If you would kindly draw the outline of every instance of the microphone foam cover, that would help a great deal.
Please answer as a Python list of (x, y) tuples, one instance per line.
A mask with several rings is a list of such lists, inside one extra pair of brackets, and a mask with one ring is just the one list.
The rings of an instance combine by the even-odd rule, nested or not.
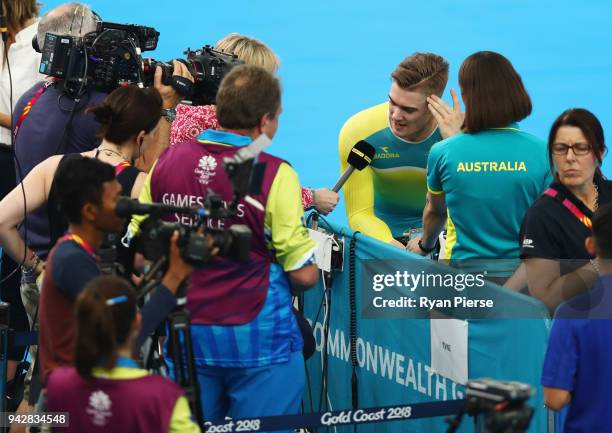
[(371, 163), (375, 153), (375, 148), (363, 139), (355, 144), (349, 153), (347, 160), (348, 164), (352, 166), (358, 170), (362, 170), (366, 167)]

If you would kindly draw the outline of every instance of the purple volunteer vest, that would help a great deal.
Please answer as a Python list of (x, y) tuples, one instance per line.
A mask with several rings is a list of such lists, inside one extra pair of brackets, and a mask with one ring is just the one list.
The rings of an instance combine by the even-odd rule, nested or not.
[(69, 412), (69, 426), (53, 429), (65, 433), (168, 433), (172, 414), (178, 398), (184, 394), (181, 388), (169, 380), (160, 376), (150, 375), (134, 379), (102, 379), (94, 378), (88, 383), (78, 375), (75, 368), (59, 368), (52, 371), (48, 379), (46, 393), (46, 412)]
[[(261, 152), (257, 161), (266, 165), (260, 194), (249, 195), (263, 206), (259, 208), (241, 199), (237, 217), (227, 220), (223, 226), (221, 221), (209, 220), (206, 227), (213, 228), (228, 227), (233, 224), (246, 224), (252, 231), (252, 238), (249, 263), (239, 263), (217, 256), (203, 268), (192, 273), (188, 297), (187, 308), (191, 313), (191, 323), (213, 325), (240, 325), (253, 320), (264, 305), (269, 284), (269, 271), (273, 256), (266, 246), (264, 229), (265, 207), (272, 184), (282, 160)], [(233, 156), (239, 147), (199, 142), (194, 140), (170, 147), (160, 156), (151, 178), (151, 192), (153, 201), (179, 205), (200, 206), (204, 204), (209, 190), (220, 196), (229, 204), (232, 199), (232, 186), (223, 168), (223, 158)], [(167, 221), (190, 223), (189, 218), (176, 215), (167, 217)]]

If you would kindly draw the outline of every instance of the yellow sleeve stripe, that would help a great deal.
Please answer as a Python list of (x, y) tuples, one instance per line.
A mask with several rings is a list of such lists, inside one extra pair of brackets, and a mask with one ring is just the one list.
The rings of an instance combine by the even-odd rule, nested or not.
[[(393, 239), (391, 231), (386, 223), (375, 215), (374, 208), (374, 182), (371, 166), (362, 170), (353, 172), (342, 189), (345, 200), (347, 219), (350, 228), (377, 239), (387, 242)], [(358, 141), (366, 138), (388, 127), (388, 103), (386, 102), (356, 113), (345, 123), (340, 131), (338, 145), (341, 173), (348, 167), (347, 158), (353, 147)]]
[(444, 191), (438, 191), (431, 189), (428, 185), (427, 188), (428, 192), (429, 192), (434, 195), (440, 195), (444, 194)]
[(305, 265), (314, 255), (315, 247), (313, 247), (305, 253), (304, 253), (302, 257), (297, 260), (296, 262), (291, 265), (287, 265), (284, 270), (287, 272), (290, 272), (299, 269)]
[(282, 163), (279, 168), (272, 184), (265, 208), (265, 226), (271, 233), (271, 246), (275, 253), (278, 263), (288, 272), (298, 269), (303, 266), (312, 255), (316, 244), (310, 237), (307, 230), (303, 224), (304, 213), (301, 204), (301, 196), (300, 185), (297, 174), (288, 164)]
[[(153, 202), (151, 190), (151, 179), (155, 169), (158, 161), (155, 161), (154, 165), (149, 172), (144, 183), (138, 198), (139, 202), (144, 203), (151, 203)], [(129, 241), (138, 234), (140, 229), (140, 225), (144, 220), (148, 218), (148, 215), (133, 215), (129, 226), (127, 235)]]
[(197, 424), (192, 419), (191, 411), (187, 400), (185, 396), (181, 396), (177, 401), (171, 416), (169, 429), (169, 433), (200, 433), (201, 431)]

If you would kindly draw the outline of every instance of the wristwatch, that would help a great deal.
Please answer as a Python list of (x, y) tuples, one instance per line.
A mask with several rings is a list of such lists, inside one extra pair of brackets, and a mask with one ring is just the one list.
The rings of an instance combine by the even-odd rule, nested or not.
[(176, 116), (176, 109), (174, 108), (170, 108), (166, 109), (162, 109), (162, 117), (166, 119), (169, 123), (171, 123), (175, 120)]
[(419, 249), (423, 252), (423, 253), (428, 254), (432, 252), (436, 249), (436, 245), (430, 248), (425, 248), (422, 243), (422, 239), (419, 239), (418, 244)]

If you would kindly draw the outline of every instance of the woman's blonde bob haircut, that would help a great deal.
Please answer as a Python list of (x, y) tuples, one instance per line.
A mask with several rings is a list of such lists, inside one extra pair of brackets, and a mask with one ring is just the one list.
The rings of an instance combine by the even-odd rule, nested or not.
[(264, 43), (256, 39), (235, 33), (231, 33), (217, 42), (214, 49), (228, 53), (233, 53), (241, 60), (247, 64), (263, 67), (263, 68), (272, 73), (276, 73), (280, 65), (279, 57)]

